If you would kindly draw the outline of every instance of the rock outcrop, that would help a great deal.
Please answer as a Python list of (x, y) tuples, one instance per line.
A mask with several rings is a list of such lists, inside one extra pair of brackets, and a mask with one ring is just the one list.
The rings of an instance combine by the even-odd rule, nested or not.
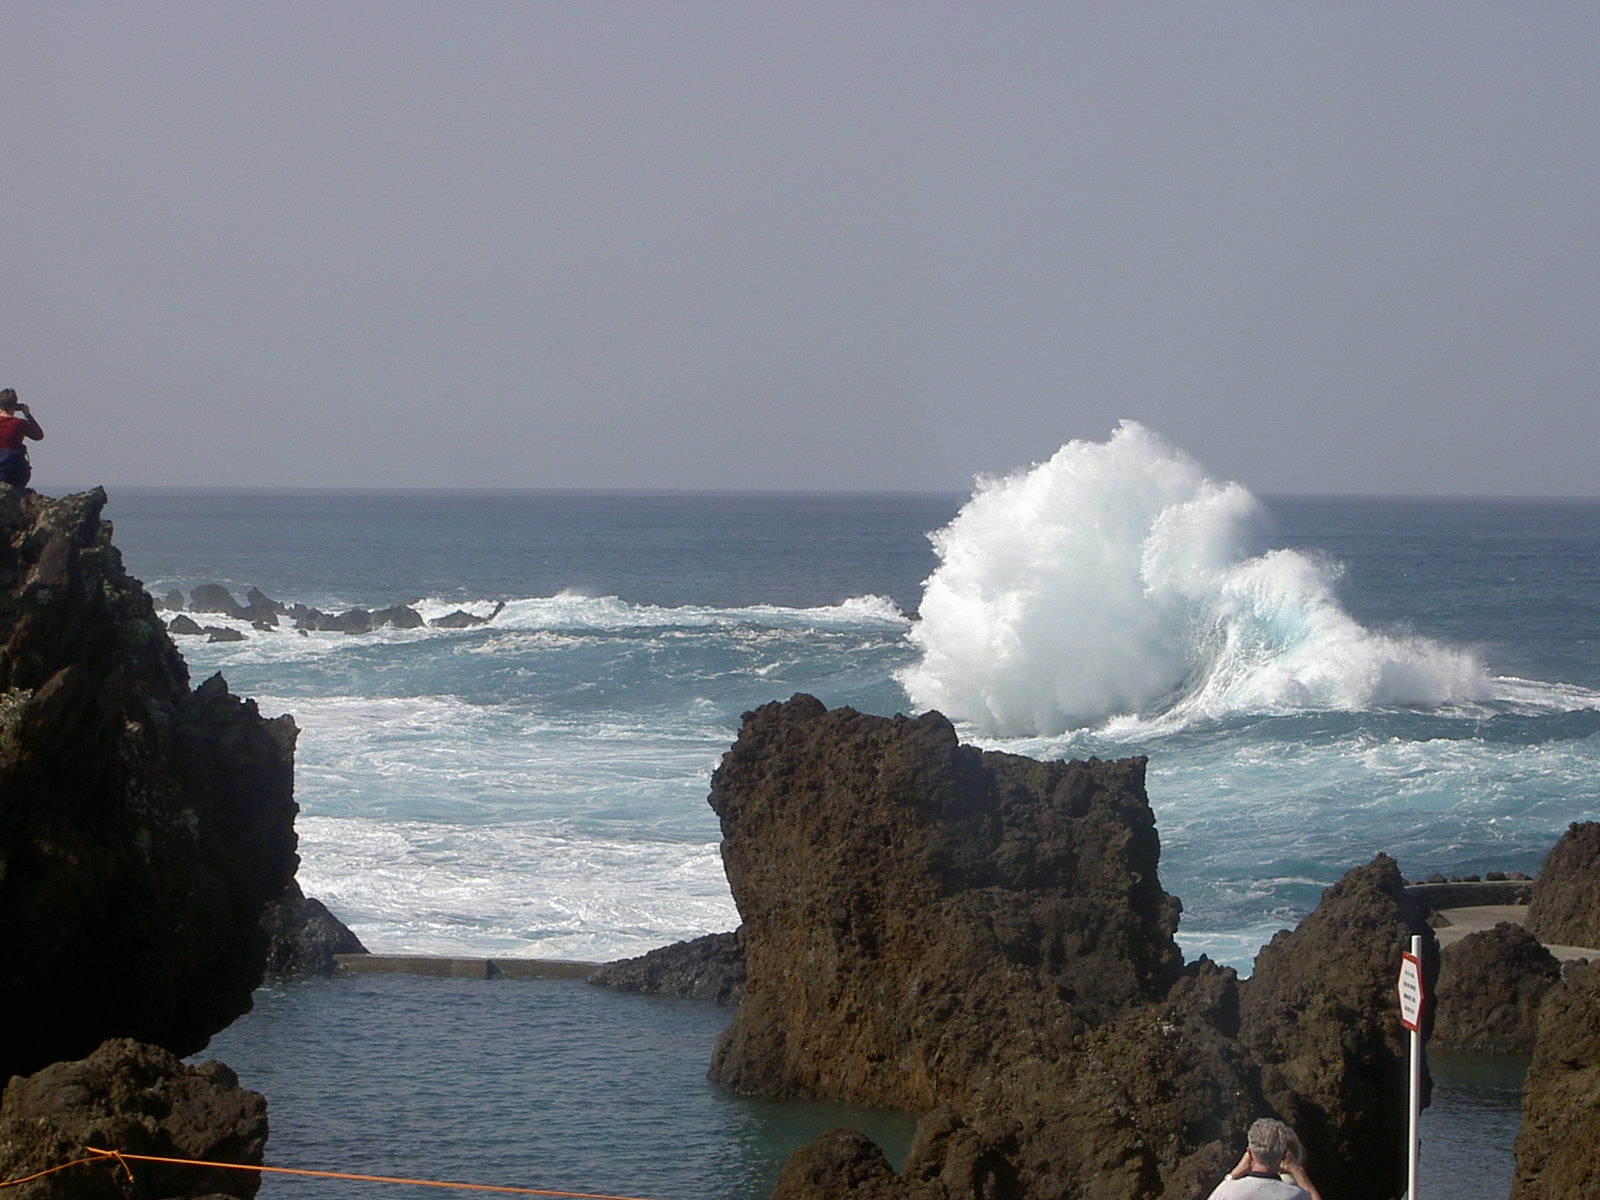
[[(454, 629), (468, 628), (489, 623), (505, 609), (505, 601), (499, 602), (488, 617), (478, 616), (459, 609), (428, 622), (411, 604), (398, 604), (377, 610), (355, 607), (340, 613), (328, 613), (301, 603), (288, 605), (269, 597), (253, 586), (247, 593), (248, 604), (241, 605), (229, 589), (222, 584), (206, 583), (193, 588), (189, 596), (188, 612), (221, 615), (249, 622), (257, 631), (270, 632), (279, 629), (281, 618), (288, 618), (297, 632), (336, 632), (355, 635), (366, 634), (382, 628), (415, 629), (427, 626)], [(238, 629), (202, 626), (186, 613), (182, 592), (175, 589), (168, 592), (161, 607), (178, 612), (167, 624), (169, 633), (186, 635), (209, 634), (211, 640), (243, 640), (246, 635)]]
[(1600, 1070), (1600, 963), (1568, 966), (1562, 981), (1548, 991), (1541, 1009), (1535, 1047), (1524, 1085), (1523, 1118), (1515, 1143), (1515, 1166), (1510, 1200), (1562, 1200), (1600, 1195)]
[(1530, 933), (1520, 925), (1500, 921), (1494, 928), (1471, 933), (1442, 950), (1436, 1011), (1431, 1040), (1442, 1046), (1493, 1053), (1530, 1053), (1534, 1045), (1539, 1008), (1546, 993), (1561, 977), (1560, 962)]
[(1600, 947), (1600, 822), (1573, 823), (1548, 853), (1534, 883), (1525, 926), (1546, 944), (1582, 947)]
[[(1248, 985), (1206, 960), (1185, 967), (1174, 940), (1180, 905), (1158, 883), (1159, 844), (1144, 787), (1144, 760), (1048, 763), (962, 746), (942, 715), (880, 719), (799, 696), (749, 714), (713, 779), (710, 800), (722, 821), (724, 865), (743, 919), (746, 997), (715, 1050), (710, 1077), (739, 1092), (833, 1098), (924, 1112), (904, 1169), (897, 1175), (856, 1136), (831, 1135), (795, 1153), (777, 1195), (925, 1198), (1082, 1196), (1094, 1200), (1203, 1196), (1238, 1155), (1249, 1120), (1273, 1112), (1297, 1119), (1326, 1194), (1395, 1196), (1404, 1184), (1403, 1121), (1386, 1127), (1363, 1106), (1403, 1105), (1405, 1062), (1392, 995), (1399, 954), (1412, 932), (1433, 941), (1393, 862), (1381, 857), (1335, 886), (1305, 930), (1275, 945)], [(1356, 1165), (1334, 1161), (1360, 1141)]]
[(101, 513), (107, 497), (100, 489), (57, 501), (0, 489), (0, 908), (6, 943), (0, 975), (11, 1030), (0, 1053), (0, 1078), (87, 1055), (108, 1037), (130, 1037), (188, 1055), (247, 1009), (262, 977), (268, 941), (260, 922), (267, 903), (283, 895), (297, 867), (292, 770), (296, 728), (290, 718), (263, 719), (253, 702), (233, 696), (219, 675), (191, 691), (186, 669), (139, 582), (127, 576)]
[(291, 882), (284, 895), (267, 906), (262, 918), (262, 925), (270, 940), (264, 968), (267, 974), (281, 976), (317, 975), (330, 977), (336, 970), (336, 955), (369, 953), (358, 937), (318, 900), (305, 897), (297, 882)]
[[(1422, 906), (1407, 896), (1396, 862), (1381, 854), (1368, 864), (1352, 870), (1325, 893), (1317, 908), (1293, 930), (1280, 932), (1258, 953), (1251, 978), (1241, 987), (1240, 1040), (1260, 1066), (1261, 1089), (1270, 1107), (1298, 1133), (1308, 1149), (1318, 1189), (1328, 1196), (1395, 1196), (1403, 1189), (1406, 1115), (1409, 1047), (1398, 1023), (1396, 989), (1400, 953), (1415, 933), (1423, 936), (1424, 993), (1437, 994), (1438, 947)], [(1424, 1079), (1423, 1104), (1428, 1102), (1428, 1081)]]
[(738, 1005), (744, 997), (745, 970), (740, 934), (736, 931), (709, 935), (653, 950), (642, 956), (606, 964), (587, 979), (592, 984), (634, 994), (667, 995), (706, 1000), (725, 1005)]
[[(88, 1146), (132, 1155), (261, 1166), (267, 1137), (266, 1101), (256, 1092), (244, 1090), (228, 1067), (212, 1061), (188, 1068), (167, 1050), (113, 1038), (83, 1060), (56, 1063), (29, 1076), (12, 1078), (0, 1100), (0, 1179), (20, 1179), (82, 1159)], [(260, 1176), (257, 1171), (191, 1167), (139, 1161), (131, 1162), (132, 1179), (111, 1159), (74, 1165), (16, 1189), (25, 1200), (178, 1200), (185, 1197), (230, 1196), (248, 1200), (257, 1193)]]

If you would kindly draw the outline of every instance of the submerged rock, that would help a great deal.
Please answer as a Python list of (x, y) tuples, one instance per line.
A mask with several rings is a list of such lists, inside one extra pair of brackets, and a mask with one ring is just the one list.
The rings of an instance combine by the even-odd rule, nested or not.
[(86, 1055), (108, 1037), (130, 1037), (190, 1055), (245, 1010), (264, 973), (267, 940), (259, 922), (268, 903), (282, 895), (297, 868), (292, 771), (296, 727), (290, 718), (263, 719), (253, 702), (233, 696), (219, 675), (191, 691), (186, 668), (142, 587), (127, 575), (100, 514), (107, 498), (101, 489), (55, 501), (0, 489), (0, 849), (0, 925), (7, 941), (0, 976), (11, 1031), (0, 1050), (0, 1078)]
[[(12, 1078), (0, 1100), (0, 1179), (18, 1179), (84, 1158), (86, 1147), (116, 1150), (126, 1154), (261, 1166), (268, 1132), (266, 1102), (260, 1094), (242, 1088), (229, 1068), (215, 1061), (187, 1067), (168, 1051), (125, 1039), (112, 1039), (82, 1060), (56, 1063), (28, 1076)], [(188, 1197), (227, 1196), (249, 1200), (259, 1189), (260, 1172), (133, 1161), (131, 1181), (113, 1160), (76, 1165), (25, 1185), (16, 1193), (32, 1200), (177, 1200)]]
[[(831, 1098), (924, 1112), (911, 1152), (898, 1176), (856, 1135), (830, 1134), (795, 1153), (776, 1194), (944, 1199), (963, 1196), (1136, 1198), (1204, 1196), (1237, 1157), (1248, 1122), (1261, 1115), (1294, 1115), (1328, 1195), (1397, 1195), (1404, 1183), (1404, 1122), (1384, 1127), (1362, 1105), (1403, 1104), (1406, 1067), (1393, 1010), (1394, 975), (1408, 935), (1427, 931), (1391, 860), (1380, 858), (1331, 889), (1304, 932), (1266, 955), (1249, 983), (1203, 959), (1185, 968), (1173, 937), (1180, 907), (1158, 884), (1159, 846), (1140, 759), (1048, 763), (962, 746), (942, 715), (878, 719), (801, 696), (751, 712), (713, 778), (710, 801), (722, 821), (724, 865), (743, 920), (747, 996), (716, 1047), (709, 1075), (734, 1091)], [(1359, 1164), (1334, 1162), (1359, 1142)]]

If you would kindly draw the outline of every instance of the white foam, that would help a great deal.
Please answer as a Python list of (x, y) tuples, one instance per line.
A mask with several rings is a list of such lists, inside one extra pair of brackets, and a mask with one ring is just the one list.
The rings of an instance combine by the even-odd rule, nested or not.
[(1253, 555), (1260, 506), (1238, 483), (1215, 483), (1190, 459), (1135, 422), (1123, 422), (1106, 443), (1070, 442), (1047, 461), (1005, 478), (982, 481), (952, 523), (931, 537), (940, 565), (925, 583), (920, 622), (908, 634), (922, 658), (897, 676), (917, 707), (936, 708), (982, 732), (1009, 736), (1048, 735), (1120, 721), (1119, 734), (1178, 726), (1237, 713), (1439, 705), (1488, 697), (1489, 679), (1473, 654), (1428, 640), (1367, 631), (1342, 610), (1335, 596), (1336, 565), (1291, 549)]
[(449, 823), (314, 817), (300, 820), (303, 889), (331, 906), (373, 952), (561, 958), (600, 961), (632, 955), (685, 938), (736, 928), (739, 919), (727, 887), (716, 842), (582, 836), (544, 821), (477, 827)]

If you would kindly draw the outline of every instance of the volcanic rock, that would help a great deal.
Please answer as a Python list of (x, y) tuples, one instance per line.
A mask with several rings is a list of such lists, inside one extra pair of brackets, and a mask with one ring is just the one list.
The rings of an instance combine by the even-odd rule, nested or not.
[[(261, 1166), (268, 1131), (265, 1099), (257, 1093), (243, 1089), (230, 1069), (215, 1061), (188, 1068), (165, 1049), (112, 1038), (83, 1060), (55, 1063), (30, 1076), (12, 1078), (0, 1100), (0, 1179), (18, 1179), (81, 1159), (87, 1147), (137, 1155)], [(131, 1181), (113, 1160), (75, 1165), (18, 1188), (17, 1196), (35, 1200), (160, 1200), (221, 1195), (248, 1199), (256, 1194), (260, 1177), (257, 1171), (190, 1167), (132, 1160)]]
[(199, 585), (191, 591), (189, 607), (190, 611), (202, 613), (214, 613), (234, 617), (241, 616), (244, 610), (229, 590), (223, 585), (211, 583)]
[(234, 697), (218, 675), (191, 692), (186, 669), (140, 584), (126, 574), (101, 513), (107, 497), (98, 489), (59, 500), (0, 493), (0, 845), (0, 926), (7, 936), (0, 976), (11, 1031), (0, 1051), (0, 1078), (87, 1055), (106, 1038), (126, 1036), (190, 1055), (245, 1010), (263, 975), (267, 940), (259, 922), (266, 904), (283, 894), (296, 868), (292, 767), (296, 729), (291, 718), (263, 719), (253, 702)]
[(1524, 1085), (1522, 1123), (1515, 1142), (1515, 1166), (1510, 1200), (1562, 1200), (1600, 1195), (1600, 1068), (1600, 965), (1580, 964), (1567, 967), (1563, 980), (1548, 991), (1540, 1011), (1535, 1047)]
[(606, 964), (588, 978), (588, 983), (630, 993), (668, 995), (708, 1000), (725, 1005), (737, 1005), (743, 1000), (745, 972), (740, 935), (736, 932), (713, 934), (655, 949), (642, 956)]
[(297, 882), (292, 881), (283, 896), (269, 905), (262, 917), (262, 925), (270, 940), (265, 969), (268, 975), (288, 976), (307, 975), (332, 976), (336, 967), (335, 955), (370, 953), (357, 936), (331, 913), (321, 901), (304, 896)]
[[(715, 1049), (710, 1077), (735, 1090), (899, 1107), (924, 1112), (904, 1168), (897, 1176), (854, 1136), (830, 1134), (795, 1153), (778, 1195), (926, 1198), (1075, 1196), (1103, 1200), (1204, 1196), (1236, 1158), (1252, 1118), (1293, 1113), (1330, 1194), (1397, 1195), (1404, 1178), (1404, 1122), (1379, 1129), (1357, 1105), (1387, 1088), (1403, 1101), (1406, 1070), (1393, 1013), (1393, 982), (1405, 939), (1426, 929), (1391, 860), (1379, 858), (1331, 888), (1303, 934), (1275, 945), (1248, 984), (1204, 959), (1185, 968), (1173, 937), (1180, 907), (1157, 880), (1159, 844), (1144, 787), (1144, 759), (1049, 763), (962, 746), (943, 716), (877, 718), (798, 697), (751, 712), (713, 778), (710, 801), (722, 821), (724, 866), (743, 920), (747, 996)], [(1364, 1137), (1361, 1166), (1341, 1169), (1333, 1154)]]
[(1600, 947), (1600, 822), (1573, 823), (1548, 853), (1535, 879), (1525, 926), (1546, 944), (1582, 947)]
[(269, 597), (254, 586), (246, 592), (247, 611), (255, 615), (280, 615), (287, 611), (285, 605)]
[(1561, 976), (1560, 962), (1523, 926), (1501, 921), (1493, 928), (1472, 933), (1442, 949), (1432, 1041), (1444, 1046), (1495, 1053), (1529, 1053), (1533, 1049), (1540, 1001)]
[(490, 622), (504, 610), (506, 602), (500, 601), (488, 617), (477, 616), (464, 610), (458, 609), (442, 617), (435, 618), (428, 623), (433, 627), (458, 629), (478, 626)]
[[(1264, 1098), (1294, 1128), (1309, 1151), (1318, 1188), (1327, 1195), (1396, 1196), (1406, 1175), (1403, 1142), (1394, 1131), (1405, 1129), (1410, 1050), (1398, 1021), (1396, 991), (1400, 952), (1415, 934), (1423, 937), (1422, 973), (1425, 996), (1437, 993), (1438, 945), (1421, 905), (1408, 896), (1395, 860), (1381, 854), (1365, 866), (1352, 870), (1325, 893), (1318, 907), (1292, 931), (1281, 932), (1257, 955), (1252, 976), (1242, 988), (1240, 1039), (1260, 1064)], [(1423, 1104), (1428, 1102), (1429, 1080), (1423, 1078)]]

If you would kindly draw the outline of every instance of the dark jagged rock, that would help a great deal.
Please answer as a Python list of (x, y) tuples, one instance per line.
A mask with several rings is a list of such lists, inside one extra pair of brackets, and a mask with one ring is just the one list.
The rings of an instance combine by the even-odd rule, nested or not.
[(1143, 762), (1049, 764), (960, 746), (949, 722), (937, 714), (890, 720), (823, 706), (809, 696), (748, 713), (738, 739), (713, 776), (710, 803), (722, 820), (724, 866), (744, 923), (747, 998), (717, 1047), (713, 1076), (735, 1090), (794, 1095), (823, 1094), (868, 1104), (925, 1108), (967, 1089), (972, 1048), (1011, 1023), (1013, 1003), (1035, 1014), (1041, 994), (1068, 1003), (1078, 1025), (1108, 1020), (1123, 1003), (1162, 995), (1182, 965), (1173, 940), (1179, 906), (1157, 884), (1155, 823), (1142, 793)]
[(432, 627), (445, 628), (467, 628), (489, 623), (506, 607), (503, 601), (498, 603), (489, 617), (481, 617), (459, 609), (443, 617), (433, 619), (429, 623)]
[(386, 626), (402, 629), (412, 629), (425, 627), (425, 621), (417, 611), (407, 605), (397, 605), (372, 613), (372, 619), (375, 627)]
[(9, 1027), (27, 1034), (3, 1039), (0, 1078), (88, 1054), (107, 1037), (128, 1036), (190, 1055), (247, 1008), (261, 979), (267, 950), (261, 912), (290, 883), (296, 866), (292, 768), (296, 727), (288, 716), (265, 721), (252, 702), (234, 697), (218, 675), (191, 692), (186, 668), (141, 586), (127, 575), (100, 515), (107, 496), (99, 489), (58, 501), (0, 493), (0, 828), (0, 925), (7, 939), (0, 974)]
[(331, 976), (336, 970), (335, 955), (369, 953), (358, 937), (318, 900), (304, 896), (297, 882), (292, 882), (284, 895), (268, 906), (262, 917), (262, 925), (270, 940), (265, 971), (270, 975), (290, 976), (305, 975)]
[(738, 932), (713, 934), (653, 950), (642, 956), (607, 964), (589, 977), (589, 983), (629, 993), (669, 995), (708, 1000), (725, 1005), (737, 1005), (743, 999), (745, 972), (742, 949)]
[(201, 613), (213, 613), (237, 618), (243, 613), (243, 609), (229, 589), (219, 584), (201, 584), (190, 592), (189, 611)]
[(203, 628), (209, 643), (219, 643), (236, 642), (245, 640), (245, 635), (240, 631), (232, 628), (207, 626)]
[(1555, 957), (1524, 927), (1503, 921), (1491, 929), (1474, 932), (1442, 950), (1437, 992), (1438, 1000), (1431, 1040), (1443, 1046), (1497, 1053), (1528, 1053), (1533, 1049), (1539, 1006), (1546, 992), (1560, 980), (1561, 968)]
[(1600, 947), (1600, 822), (1573, 823), (1548, 853), (1534, 883), (1525, 926), (1545, 943), (1579, 947)]
[(355, 607), (341, 614), (330, 614), (301, 605), (295, 605), (285, 610), (298, 630), (314, 632), (339, 632), (352, 635), (369, 633), (375, 629), (390, 626), (407, 629), (422, 627), (425, 623), (420, 615), (408, 605), (397, 605), (374, 612), (360, 607)]
[(268, 614), (281, 615), (286, 612), (286, 608), (282, 603), (267, 596), (256, 587), (252, 587), (246, 592), (247, 610), (253, 613), (264, 615)]
[(1515, 1166), (1510, 1200), (1563, 1200), (1600, 1195), (1600, 1070), (1600, 964), (1569, 965), (1562, 981), (1549, 990), (1541, 1007), (1535, 1046), (1524, 1085), (1523, 1118), (1515, 1143)]
[(183, 636), (199, 636), (205, 633), (204, 628), (192, 618), (185, 614), (181, 613), (170, 620), (167, 625), (168, 632), (174, 635)]
[(176, 588), (168, 590), (163, 602), (157, 606), (170, 610), (181, 611), (185, 603), (182, 591)]
[(1406, 1168), (1403, 1145), (1394, 1132), (1405, 1128), (1409, 1049), (1397, 1019), (1396, 983), (1400, 958), (1412, 935), (1422, 935), (1424, 994), (1435, 995), (1439, 951), (1422, 906), (1408, 896), (1396, 863), (1384, 854), (1365, 866), (1351, 871), (1325, 893), (1320, 905), (1293, 932), (1280, 932), (1259, 954), (1241, 996), (1241, 1040), (1263, 1066), (1262, 1085), (1267, 1101), (1298, 1133), (1311, 1155), (1318, 1187), (1328, 1195), (1389, 1196), (1402, 1191)]
[[(84, 1157), (84, 1148), (114, 1149), (126, 1154), (261, 1166), (268, 1132), (265, 1100), (256, 1092), (244, 1090), (228, 1067), (212, 1061), (188, 1068), (167, 1050), (113, 1038), (82, 1060), (56, 1063), (29, 1076), (12, 1078), (0, 1100), (0, 1179), (19, 1179)], [(170, 1200), (189, 1197), (230, 1196), (248, 1200), (256, 1194), (261, 1176), (256, 1171), (193, 1167), (136, 1161), (131, 1182), (110, 1159), (74, 1166), (19, 1188), (17, 1194), (35, 1200)]]
[[(1396, 1195), (1404, 1179), (1403, 1122), (1378, 1130), (1357, 1102), (1388, 1089), (1403, 1102), (1406, 1067), (1395, 1028), (1393, 982), (1407, 936), (1427, 930), (1389, 859), (1379, 859), (1330, 889), (1303, 935), (1274, 946), (1248, 984), (1204, 959), (1184, 968), (1173, 938), (1180, 906), (1158, 884), (1159, 845), (1144, 788), (1144, 761), (1047, 763), (961, 746), (944, 717), (877, 719), (800, 696), (750, 714), (712, 781), (711, 802), (722, 821), (724, 865), (743, 919), (747, 996), (715, 1051), (710, 1076), (737, 1091), (836, 1098), (924, 1112), (904, 1169), (895, 1176), (853, 1135), (828, 1135), (795, 1154), (778, 1195), (926, 1198), (1082, 1196), (1100, 1200), (1203, 1196), (1237, 1157), (1248, 1122), (1260, 1115), (1298, 1115), (1312, 1160), (1342, 1194)], [(1366, 1167), (1340, 1172), (1332, 1155), (1361, 1139)]]

